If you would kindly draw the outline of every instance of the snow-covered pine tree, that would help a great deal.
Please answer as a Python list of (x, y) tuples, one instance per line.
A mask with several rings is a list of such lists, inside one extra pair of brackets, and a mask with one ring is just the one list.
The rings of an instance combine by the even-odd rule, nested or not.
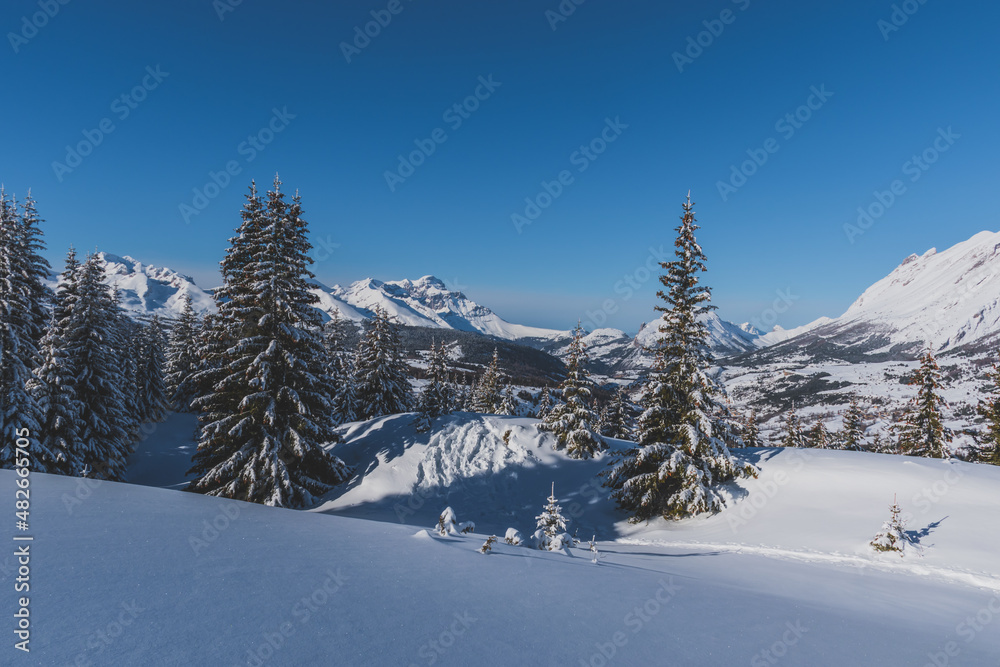
[(518, 416), (519, 408), (518, 403), (515, 397), (513, 388), (509, 382), (506, 382), (501, 396), (501, 400), (497, 410), (497, 414), (507, 416)]
[(410, 408), (412, 400), (408, 369), (403, 357), (402, 347), (396, 324), (384, 310), (376, 308), (374, 315), (365, 325), (365, 330), (355, 355), (355, 379), (357, 390), (357, 410), (359, 420), (407, 412)]
[(918, 394), (910, 403), (902, 424), (896, 426), (898, 445), (902, 454), (907, 455), (934, 458), (950, 458), (951, 454), (948, 444), (951, 440), (951, 434), (943, 425), (942, 410), (945, 403), (938, 393), (941, 387), (941, 372), (931, 351), (927, 350), (920, 358), (920, 365), (910, 383), (918, 387)]
[(985, 419), (985, 428), (983, 432), (978, 438), (980, 446), (976, 453), (976, 461), (994, 465), (1000, 465), (1000, 364), (996, 364), (987, 373), (988, 385), (986, 397), (980, 401), (977, 410), (978, 414)]
[(337, 425), (357, 420), (357, 392), (353, 360), (353, 356), (347, 352), (345, 323), (340, 319), (339, 311), (334, 311), (331, 320), (324, 326), (324, 344), (328, 359), (328, 371), (334, 388), (332, 400), (335, 421)]
[(74, 250), (70, 248), (66, 261), (66, 267), (57, 291), (49, 325), (40, 343), (41, 364), (33, 370), (33, 376), (28, 383), (28, 389), (37, 400), (41, 411), (40, 456), (48, 459), (44, 465), (48, 472), (69, 475), (75, 474), (82, 468), (78, 453), (80, 404), (76, 397), (76, 374), (68, 347), (67, 332), (70, 322), (69, 314), (76, 299), (77, 272), (80, 266)]
[(542, 513), (536, 517), (536, 531), (534, 536), (537, 547), (543, 550), (554, 550), (563, 549), (564, 543), (572, 539), (567, 536), (563, 538), (566, 532), (568, 520), (560, 514), (562, 509), (554, 495), (554, 483), (553, 481), (550, 494)]
[(549, 389), (547, 386), (542, 389), (539, 400), (536, 414), (536, 418), (544, 420), (551, 410), (553, 406), (553, 400)]
[(905, 532), (905, 522), (901, 517), (901, 510), (894, 497), (894, 501), (890, 508), (891, 515), (870, 543), (873, 549), (880, 552), (898, 552), (902, 558), (905, 553), (906, 547), (912, 544)]
[(502, 400), (501, 389), (501, 374), (499, 365), (498, 351), (495, 347), (491, 361), (477, 382), (473, 392), (473, 411), (482, 414), (495, 414), (498, 410)]
[(110, 290), (104, 282), (104, 263), (98, 254), (91, 254), (75, 272), (75, 283), (69, 290), (75, 295), (66, 315), (65, 337), (69, 362), (74, 370), (76, 394), (79, 403), (77, 459), (81, 467), (78, 473), (95, 478), (120, 480), (124, 478), (125, 462), (131, 444), (130, 429), (135, 422), (134, 417), (128, 413), (130, 403), (122, 391), (127, 384), (120, 367), (122, 363), (118, 332), (114, 329), (120, 325), (121, 318)]
[(124, 401), (123, 408), (124, 420), (121, 425), (126, 432), (126, 456), (133, 451), (140, 434), (140, 428), (145, 420), (140, 394), (140, 365), (142, 353), (142, 325), (127, 314), (122, 306), (121, 293), (114, 285), (111, 292), (113, 306), (109, 341), (118, 362), (119, 382), (119, 389)]
[(805, 446), (810, 448), (827, 449), (830, 441), (829, 434), (822, 420), (818, 419), (811, 429), (805, 434)]
[(603, 421), (600, 431), (601, 435), (606, 437), (624, 440), (630, 440), (633, 436), (632, 422), (633, 416), (626, 386), (620, 386), (605, 408)]
[(766, 446), (760, 434), (756, 410), (752, 409), (745, 416), (742, 426), (742, 438), (744, 447), (752, 447), (757, 448)]
[(700, 274), (705, 271), (706, 258), (695, 237), (696, 226), (692, 203), (688, 195), (680, 225), (676, 228), (675, 259), (660, 265), (667, 272), (659, 277), (663, 288), (657, 295), (665, 304), (656, 308), (662, 315), (654, 348), (655, 360), (644, 397), (645, 410), (640, 419), (638, 446), (624, 453), (622, 460), (608, 472), (606, 482), (619, 506), (630, 513), (630, 521), (637, 522), (660, 516), (673, 519), (721, 510), (725, 502), (716, 487), (735, 478), (756, 475), (753, 465), (737, 461), (730, 453), (727, 442), (740, 443), (736, 427), (721, 396), (725, 392), (707, 373), (712, 361), (708, 346), (708, 329), (701, 318), (711, 311), (711, 289), (700, 284)]
[(325, 353), (320, 332), (320, 316), (314, 305), (319, 299), (310, 292), (310, 245), (298, 195), (287, 203), (277, 175), (265, 205), (252, 183), (242, 214), (243, 221), (222, 263), (223, 285), (215, 294), (221, 326), (228, 328), (236, 342), (219, 355), (220, 378), (214, 385), (212, 394), (196, 399), (196, 406), (203, 410), (201, 435), (192, 470), (198, 477), (187, 487), (191, 491), (276, 506), (297, 508), (313, 504), (318, 496), (345, 480), (350, 471), (342, 461), (325, 450), (324, 445), (336, 440)]
[(421, 392), (418, 404), (417, 430), (423, 432), (431, 430), (433, 420), (440, 416), (451, 412), (452, 398), (452, 391), (448, 381), (447, 356), (446, 347), (442, 344), (439, 348), (432, 339), (427, 372), (428, 382)]
[(18, 438), (27, 439), (28, 449), (36, 453), (34, 471), (45, 472), (44, 467), (53, 460), (53, 453), (38, 451), (43, 409), (27, 387), (33, 371), (40, 363), (38, 344), (43, 324), (40, 320), (48, 303), (48, 292), (41, 280), (37, 267), (44, 262), (36, 253), (42, 248), (37, 229), (19, 213), (16, 202), (0, 187), (0, 439), (0, 467), (13, 468), (17, 459), (16, 452)]
[(565, 449), (570, 458), (588, 459), (607, 448), (603, 439), (597, 432), (597, 416), (589, 405), (591, 393), (589, 376), (584, 366), (587, 361), (586, 346), (583, 340), (585, 333), (579, 322), (573, 333), (566, 362), (567, 376), (560, 386), (563, 397), (563, 402), (553, 407), (538, 428), (551, 432), (556, 436), (556, 449)]
[(837, 448), (852, 451), (867, 451), (869, 447), (866, 436), (866, 428), (864, 420), (864, 413), (858, 400), (854, 397), (844, 415), (842, 429), (838, 434), (836, 441)]
[(800, 421), (793, 407), (785, 414), (784, 421), (784, 435), (781, 445), (783, 447), (801, 448), (806, 446), (806, 441), (803, 434)]
[(42, 220), (37, 213), (36, 204), (29, 190), (21, 209), (18, 240), (21, 267), (30, 315), (29, 322), (29, 333), (36, 344), (40, 341), (45, 332), (47, 324), (50, 319), (50, 306), (53, 302), (54, 294), (47, 284), (51, 270), (50, 264), (41, 254), (45, 249), (40, 226)]
[(190, 404), (197, 394), (194, 377), (198, 369), (197, 339), (200, 326), (198, 318), (193, 309), (190, 294), (185, 294), (182, 298), (182, 309), (180, 315), (171, 328), (166, 349), (165, 374), (166, 390), (171, 408), (177, 411), (186, 412), (190, 409)]
[(165, 360), (164, 350), (166, 346), (165, 336), (162, 325), (157, 315), (154, 315), (148, 324), (142, 325), (139, 331), (138, 341), (137, 398), (139, 414), (143, 422), (162, 422), (166, 417), (169, 402), (164, 374)]

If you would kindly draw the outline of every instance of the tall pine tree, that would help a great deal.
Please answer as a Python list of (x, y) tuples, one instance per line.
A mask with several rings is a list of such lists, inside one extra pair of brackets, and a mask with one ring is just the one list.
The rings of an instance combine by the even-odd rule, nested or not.
[(948, 444), (951, 440), (951, 433), (944, 428), (942, 413), (944, 402), (939, 393), (941, 386), (941, 374), (940, 369), (931, 351), (927, 350), (920, 358), (920, 365), (909, 384), (917, 386), (918, 393), (910, 403), (902, 424), (896, 428), (898, 445), (902, 454), (935, 458), (950, 458), (951, 454)]
[(557, 405), (547, 414), (539, 428), (553, 433), (556, 438), (556, 449), (564, 449), (571, 458), (588, 459), (607, 448), (603, 439), (597, 432), (597, 416), (589, 405), (591, 395), (590, 382), (585, 366), (587, 361), (586, 346), (583, 340), (585, 333), (578, 321), (569, 349), (566, 363), (567, 376), (560, 386), (563, 396), (563, 402)]
[(13, 468), (16, 458), (16, 443), (19, 438), (28, 439), (28, 449), (35, 452), (34, 470), (43, 471), (54, 462), (54, 454), (41, 450), (40, 438), (43, 419), (42, 408), (27, 386), (33, 371), (41, 362), (38, 346), (44, 325), (45, 311), (51, 295), (42, 281), (47, 273), (48, 264), (39, 255), (42, 246), (31, 199), (22, 216), (16, 203), (0, 187), (0, 439), (0, 467)]
[(182, 412), (190, 410), (190, 404), (197, 394), (194, 376), (198, 369), (197, 341), (199, 328), (198, 318), (193, 309), (190, 295), (185, 294), (182, 299), (182, 309), (180, 315), (171, 328), (168, 338), (165, 359), (165, 381), (168, 400), (172, 409)]
[(660, 516), (671, 519), (720, 510), (725, 505), (717, 486), (735, 478), (755, 475), (752, 465), (737, 461), (730, 453), (727, 442), (739, 442), (735, 425), (722, 398), (723, 390), (707, 373), (712, 361), (708, 348), (708, 330), (702, 318), (712, 310), (710, 289), (700, 284), (700, 275), (706, 271), (706, 258), (694, 235), (697, 227), (690, 195), (683, 206), (684, 214), (676, 230), (675, 259), (661, 264), (666, 273), (659, 277), (664, 289), (657, 292), (664, 305), (655, 306), (661, 316), (654, 364), (646, 389), (637, 447), (625, 452), (621, 461), (609, 471), (606, 482), (619, 506), (629, 512), (631, 521), (636, 522)]
[(229, 328), (233, 344), (217, 355), (218, 373), (210, 394), (196, 399), (196, 406), (203, 410), (201, 435), (192, 470), (198, 477), (188, 486), (191, 491), (283, 507), (301, 507), (313, 504), (319, 496), (347, 478), (347, 466), (324, 449), (324, 444), (336, 441), (327, 369), (320, 330), (320, 316), (314, 305), (319, 299), (310, 292), (309, 243), (298, 197), (287, 203), (277, 176), (264, 204), (252, 183), (242, 214), (243, 221), (222, 264), (224, 284), (216, 293), (220, 325)]
[(67, 290), (73, 295), (66, 317), (65, 337), (68, 357), (75, 376), (76, 396), (79, 402), (77, 459), (85, 476), (121, 481), (124, 477), (125, 463), (131, 442), (130, 429), (135, 419), (128, 411), (128, 402), (122, 388), (127, 385), (120, 369), (121, 359), (115, 329), (122, 321), (110, 290), (104, 282), (104, 263), (98, 254), (92, 254), (73, 274), (74, 285)]
[(472, 411), (482, 414), (497, 414), (502, 399), (501, 376), (499, 365), (498, 351), (495, 347), (491, 361), (475, 385), (472, 398)]
[(978, 414), (986, 420), (984, 433), (979, 437), (980, 443), (980, 448), (977, 452), (977, 461), (994, 465), (1000, 465), (1000, 364), (996, 364), (987, 374), (989, 383), (987, 396), (978, 404)]
[(404, 359), (397, 326), (383, 309), (377, 308), (373, 317), (366, 323), (364, 333), (358, 347), (354, 363), (355, 382), (357, 389), (357, 410), (359, 420), (406, 412), (410, 409), (412, 398), (408, 369)]

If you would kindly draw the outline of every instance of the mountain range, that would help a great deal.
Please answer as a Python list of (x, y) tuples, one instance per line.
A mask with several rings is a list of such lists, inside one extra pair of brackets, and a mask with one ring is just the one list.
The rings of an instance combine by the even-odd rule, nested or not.
[[(746, 324), (740, 325), (721, 319), (714, 311), (705, 317), (715, 357), (743, 365), (799, 354), (815, 360), (876, 361), (911, 359), (927, 346), (938, 351), (982, 352), (996, 348), (1000, 338), (1000, 232), (982, 232), (940, 253), (933, 248), (920, 255), (912, 254), (887, 276), (871, 286), (838, 318), (824, 318), (795, 329), (763, 333)], [(314, 281), (312, 290), (319, 299), (318, 307), (329, 316), (338, 313), (341, 318), (358, 323), (370, 317), (380, 307), (405, 326), (465, 331), (527, 345), (562, 356), (572, 332), (511, 323), (430, 274), (416, 280), (381, 281), (371, 278), (332, 287)], [(191, 278), (170, 269), (149, 265), (130, 257), (101, 253), (106, 265), (106, 281), (118, 289), (124, 307), (135, 315), (173, 317), (179, 313), (182, 296), (189, 295), (198, 313), (213, 312), (215, 305), (210, 291), (199, 288)], [(643, 325), (635, 337), (617, 329), (603, 328), (590, 332), (586, 337), (589, 353), (599, 373), (631, 374), (648, 367), (652, 359), (647, 351), (656, 337), (656, 322)]]

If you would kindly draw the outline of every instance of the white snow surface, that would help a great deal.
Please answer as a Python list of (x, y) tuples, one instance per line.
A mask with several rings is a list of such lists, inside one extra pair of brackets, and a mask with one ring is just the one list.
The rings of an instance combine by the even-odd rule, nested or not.
[[(543, 664), (760, 665), (779, 654), (783, 665), (926, 665), (946, 657), (951, 665), (994, 665), (1000, 652), (1000, 612), (1000, 536), (990, 523), (1000, 509), (1000, 467), (850, 452), (771, 449), (735, 450), (759, 466), (760, 477), (728, 486), (729, 507), (717, 516), (629, 525), (610, 502), (597, 476), (611, 457), (577, 462), (551, 450), (551, 438), (528, 419), (458, 414), (437, 420), (433, 434), (416, 434), (409, 414), (346, 425), (334, 451), (357, 468), (357, 477), (311, 512), (288, 511), (168, 490), (34, 474), (32, 613), (37, 625), (28, 664), (71, 664), (81, 653), (95, 664), (255, 664), (254, 655), (269, 654), (263, 664), (442, 665)], [(489, 555), (477, 553), (487, 535), (531, 531), (554, 481), (556, 498), (583, 542), (563, 554), (497, 543)], [(887, 518), (895, 495), (917, 547), (905, 556), (876, 554), (867, 545)], [(477, 534), (439, 537), (432, 530), (446, 506), (477, 525)], [(122, 603), (143, 609), (110, 643), (98, 639), (122, 613)], [(187, 445), (161, 430), (142, 443), (152, 452)], [(0, 470), (0, 495), (13, 497), (15, 473)], [(596, 565), (585, 541), (596, 532), (601, 558)], [(0, 577), (11, 580), (13, 557), (8, 556)], [(7, 613), (14, 603), (12, 594), (2, 600)], [(612, 450), (629, 444), (611, 440)]]

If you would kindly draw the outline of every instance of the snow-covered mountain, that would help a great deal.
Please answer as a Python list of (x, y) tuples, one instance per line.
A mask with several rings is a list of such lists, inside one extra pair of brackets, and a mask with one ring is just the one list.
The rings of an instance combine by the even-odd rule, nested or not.
[(994, 348), (1000, 337), (1000, 232), (984, 231), (942, 252), (933, 248), (920, 255), (910, 255), (888, 275), (871, 286), (839, 317), (824, 322), (820, 319), (784, 341), (772, 340), (767, 355), (806, 353), (811, 356), (860, 361), (910, 358), (929, 347), (940, 353), (960, 349), (973, 353)]
[(338, 310), (342, 318), (357, 321), (371, 317), (377, 308), (381, 308), (405, 326), (451, 329), (480, 333), (506, 340), (531, 340), (545, 341), (567, 338), (570, 332), (521, 325), (508, 322), (486, 307), (475, 302), (459, 291), (451, 290), (438, 278), (428, 275), (417, 280), (381, 281), (369, 278), (352, 283), (346, 287), (336, 285), (331, 288), (318, 283), (313, 291), (321, 298), (320, 308), (329, 314)]
[[(193, 309), (200, 314), (214, 312), (216, 308), (211, 293), (197, 286), (192, 278), (171, 269), (145, 264), (129, 256), (120, 256), (104, 252), (97, 253), (105, 261), (105, 282), (118, 290), (124, 308), (133, 315), (144, 316), (176, 317), (181, 311), (183, 296), (191, 296)], [(47, 283), (54, 289), (60, 280), (58, 274), (52, 274)]]

